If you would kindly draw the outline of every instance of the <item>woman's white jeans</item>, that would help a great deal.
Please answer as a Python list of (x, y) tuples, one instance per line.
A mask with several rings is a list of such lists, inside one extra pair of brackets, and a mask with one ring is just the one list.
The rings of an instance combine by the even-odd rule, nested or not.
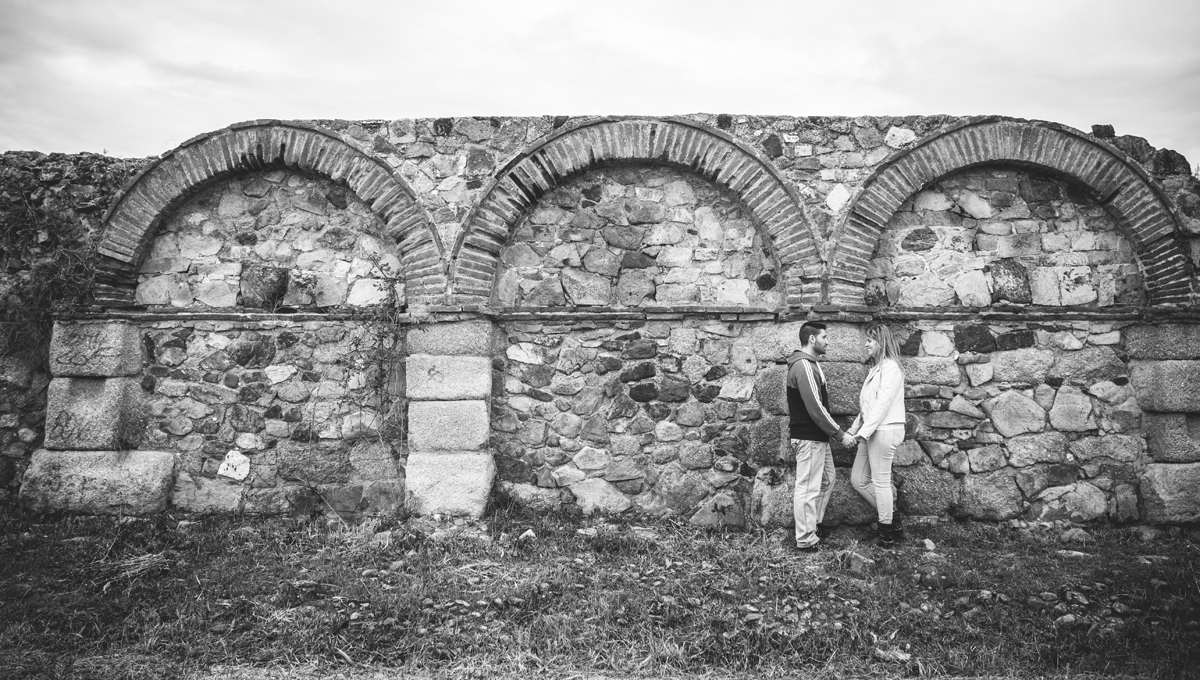
[(851, 474), (851, 485), (877, 512), (879, 523), (892, 523), (894, 502), (891, 469), (895, 452), (904, 438), (904, 425), (879, 427), (865, 442), (859, 444)]

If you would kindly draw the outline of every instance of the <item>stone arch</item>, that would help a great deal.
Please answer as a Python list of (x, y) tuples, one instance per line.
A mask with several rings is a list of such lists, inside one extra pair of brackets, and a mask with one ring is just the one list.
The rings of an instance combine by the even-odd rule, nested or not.
[(739, 195), (766, 236), (780, 264), (786, 300), (789, 305), (820, 302), (820, 260), (816, 230), (805, 214), (801, 201), (773, 167), (748, 148), (723, 133), (686, 120), (601, 119), (573, 127), (527, 150), (504, 167), (470, 215), (452, 253), (451, 290), (460, 301), (487, 301), (491, 296), (501, 251), (520, 217), (535, 205), (542, 196), (584, 172), (607, 165), (653, 163), (688, 170)]
[(961, 169), (987, 164), (1015, 165), (1027, 167), (1083, 184), (1124, 224), (1145, 273), (1148, 299), (1154, 303), (1180, 303), (1188, 301), (1191, 283), (1187, 259), (1176, 237), (1180, 216), (1145, 171), (1119, 151), (1076, 130), (1051, 123), (986, 118), (967, 122), (929, 137), (889, 158), (867, 179), (834, 237), (836, 245), (829, 261), (828, 300), (834, 304), (862, 304), (867, 266), (882, 231), (904, 201), (933, 181)]
[(105, 216), (95, 290), (96, 303), (114, 306), (132, 306), (138, 269), (164, 218), (185, 199), (215, 182), (240, 173), (272, 167), (290, 168), (320, 175), (347, 186), (383, 219), (386, 235), (399, 243), (408, 297), (439, 303), (444, 299), (446, 281), (441, 240), (408, 186), (387, 164), (362, 152), (331, 131), (303, 123), (264, 120), (242, 123), (192, 138), (152, 163), (129, 182)]

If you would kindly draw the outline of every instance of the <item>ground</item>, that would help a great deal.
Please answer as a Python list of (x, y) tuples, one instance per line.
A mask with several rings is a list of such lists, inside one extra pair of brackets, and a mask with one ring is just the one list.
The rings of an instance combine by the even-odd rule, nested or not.
[(782, 530), (712, 532), (678, 522), (545, 516), (503, 506), (481, 522), (370, 520), (353, 525), (321, 518), (287, 519), (158, 517), (150, 520), (76, 517), (30, 517), (14, 511), (0, 519), (0, 678), (185, 678), (189, 679), (447, 677), (689, 677), (1104, 676), (1177, 678), (1200, 672), (1200, 540), (1188, 529), (938, 522), (909, 524), (907, 542), (892, 551), (873, 546), (864, 528), (839, 528), (818, 555), (793, 554)]

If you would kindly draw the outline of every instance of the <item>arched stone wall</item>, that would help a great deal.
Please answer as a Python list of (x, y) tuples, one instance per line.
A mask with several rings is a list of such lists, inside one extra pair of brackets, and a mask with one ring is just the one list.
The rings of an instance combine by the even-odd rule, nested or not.
[(101, 260), (97, 274), (96, 299), (99, 304), (124, 307), (133, 304), (136, 274), (163, 219), (186, 198), (215, 181), (243, 172), (273, 167), (293, 168), (323, 176), (344, 184), (377, 213), (385, 224), (385, 235), (400, 245), (402, 273), (407, 282), (409, 298), (441, 302), (446, 286), (440, 239), (402, 179), (380, 160), (367, 155), (329, 131), (305, 124), (275, 121), (252, 121), (195, 137), (153, 163), (130, 182), (105, 217), (105, 230), (98, 247)]
[(1148, 296), (1153, 303), (1178, 303), (1187, 302), (1191, 287), (1187, 260), (1176, 236), (1180, 219), (1169, 201), (1139, 167), (1127, 159), (1121, 152), (1064, 126), (989, 118), (969, 122), (929, 138), (887, 161), (869, 178), (848, 213), (846, 221), (834, 235), (836, 245), (830, 260), (828, 301), (835, 304), (862, 304), (866, 271), (880, 234), (898, 208), (909, 198), (931, 182), (957, 170), (985, 164), (1018, 164), (1062, 176), (1087, 186), (1123, 224), (1136, 249), (1145, 274)]
[(518, 221), (542, 196), (584, 172), (607, 164), (655, 163), (689, 170), (738, 194), (768, 238), (782, 267), (782, 279), (788, 305), (819, 302), (821, 264), (816, 233), (798, 198), (773, 167), (730, 137), (690, 122), (670, 120), (617, 120), (604, 119), (575, 127), (532, 148), (505, 167), (470, 216), (454, 250), (451, 267), (451, 289), (459, 301), (486, 301), (491, 295), (501, 251)]

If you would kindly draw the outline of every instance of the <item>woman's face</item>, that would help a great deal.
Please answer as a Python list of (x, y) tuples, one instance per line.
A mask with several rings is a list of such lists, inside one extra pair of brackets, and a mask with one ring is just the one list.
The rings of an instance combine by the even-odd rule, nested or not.
[(880, 345), (878, 341), (871, 337), (867, 337), (866, 342), (866, 350), (869, 357), (877, 357), (880, 350)]

